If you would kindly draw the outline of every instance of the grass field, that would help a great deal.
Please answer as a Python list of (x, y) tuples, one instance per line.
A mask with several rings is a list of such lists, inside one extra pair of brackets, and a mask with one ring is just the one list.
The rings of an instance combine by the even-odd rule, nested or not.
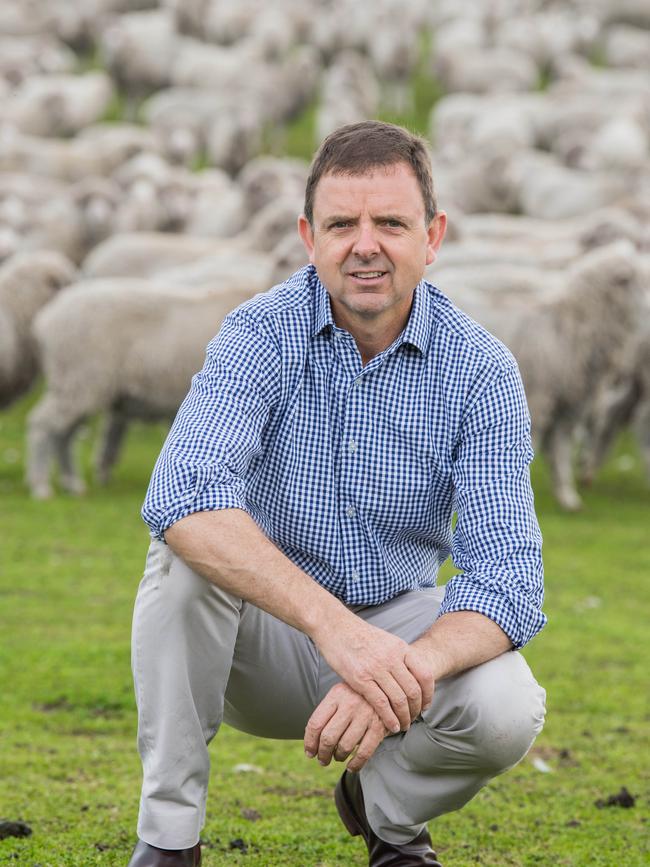
[[(140, 770), (135, 748), (135, 713), (129, 665), (130, 613), (148, 539), (138, 511), (152, 465), (164, 435), (162, 428), (134, 427), (114, 480), (104, 491), (93, 487), (83, 499), (60, 496), (47, 503), (31, 502), (22, 485), (24, 404), (0, 416), (0, 730), (0, 818), (25, 821), (33, 830), (31, 837), (0, 839), (0, 863), (47, 867), (77, 865), (125, 865), (134, 840)], [(515, 769), (486, 788), (462, 812), (437, 820), (430, 828), (445, 866), (550, 864), (631, 867), (648, 863), (648, 723), (648, 646), (650, 554), (648, 543), (650, 501), (633, 444), (624, 439), (592, 490), (581, 515), (563, 515), (552, 502), (543, 466), (534, 466), (535, 489), (545, 541), (548, 627), (524, 652), (548, 694), (548, 723), (532, 753)], [(264, 741), (224, 728), (212, 746), (213, 768), (204, 853), (205, 866), (232, 864), (299, 867), (366, 864), (363, 845), (347, 836), (336, 815), (331, 793), (341, 767), (324, 769), (304, 759), (300, 743)], [(623, 785), (637, 798), (634, 808), (594, 805), (619, 791)], [(93, 425), (79, 447), (85, 467), (89, 466)], [(255, 769), (238, 773), (238, 764), (251, 765)]]

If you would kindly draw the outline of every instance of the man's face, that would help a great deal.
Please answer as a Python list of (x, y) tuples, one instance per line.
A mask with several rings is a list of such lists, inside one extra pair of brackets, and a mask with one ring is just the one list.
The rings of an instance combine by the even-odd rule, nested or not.
[(385, 167), (378, 167), (363, 175), (323, 175), (315, 191), (312, 228), (304, 216), (299, 219), (299, 232), (320, 279), (330, 295), (333, 316), (338, 325), (347, 329), (355, 324), (393, 323), (403, 328), (408, 318), (414, 289), (421, 279), (426, 266), (434, 261), (445, 231), (446, 217), (441, 211), (428, 227), (425, 222), (424, 200), (416, 177), (409, 164), (401, 163)]

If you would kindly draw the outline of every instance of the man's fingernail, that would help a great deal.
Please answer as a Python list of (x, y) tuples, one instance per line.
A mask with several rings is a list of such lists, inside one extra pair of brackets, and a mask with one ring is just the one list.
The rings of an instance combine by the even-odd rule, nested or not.
[(321, 760), (319, 760), (319, 764), (324, 767), (325, 767), (329, 764), (325, 761)]
[(305, 749), (305, 753), (306, 757), (311, 758), (315, 757), (315, 753), (310, 751), (310, 750)]
[(398, 724), (391, 728), (392, 733), (395, 734), (399, 733), (401, 729), (400, 725)]

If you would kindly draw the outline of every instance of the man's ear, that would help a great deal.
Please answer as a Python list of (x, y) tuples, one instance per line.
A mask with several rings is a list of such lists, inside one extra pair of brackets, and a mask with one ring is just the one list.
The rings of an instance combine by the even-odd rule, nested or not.
[(446, 231), (447, 223), (447, 214), (443, 211), (439, 211), (431, 222), (427, 230), (428, 238), (426, 264), (429, 265), (435, 261)]
[(298, 219), (298, 232), (309, 257), (310, 263), (313, 263), (314, 240), (313, 231), (311, 225), (303, 213)]

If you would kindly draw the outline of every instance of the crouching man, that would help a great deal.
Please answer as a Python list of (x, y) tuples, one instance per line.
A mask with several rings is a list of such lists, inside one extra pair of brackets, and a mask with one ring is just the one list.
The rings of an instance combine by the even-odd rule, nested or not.
[[(153, 537), (134, 612), (133, 663), (144, 774), (137, 842), (129, 867), (198, 866), (209, 773), (208, 745), (223, 721), (241, 730), (269, 738), (303, 738), (307, 757), (349, 762), (335, 790), (335, 805), (346, 828), (367, 844), (370, 866), (438, 865), (426, 821), (465, 805), (490, 779), (520, 761), (543, 725), (544, 694), (517, 650), (544, 625), (541, 541), (529, 480), (530, 422), (517, 366), (509, 352), (422, 277), (442, 243), (447, 216), (436, 209), (429, 157), (424, 142), (397, 126), (371, 121), (340, 128), (324, 141), (314, 159), (298, 228), (311, 262), (284, 283), (240, 306), (226, 318), (175, 420), (154, 470), (143, 511)], [(436, 587), (437, 570), (450, 553), (460, 571), (442, 588)]]

